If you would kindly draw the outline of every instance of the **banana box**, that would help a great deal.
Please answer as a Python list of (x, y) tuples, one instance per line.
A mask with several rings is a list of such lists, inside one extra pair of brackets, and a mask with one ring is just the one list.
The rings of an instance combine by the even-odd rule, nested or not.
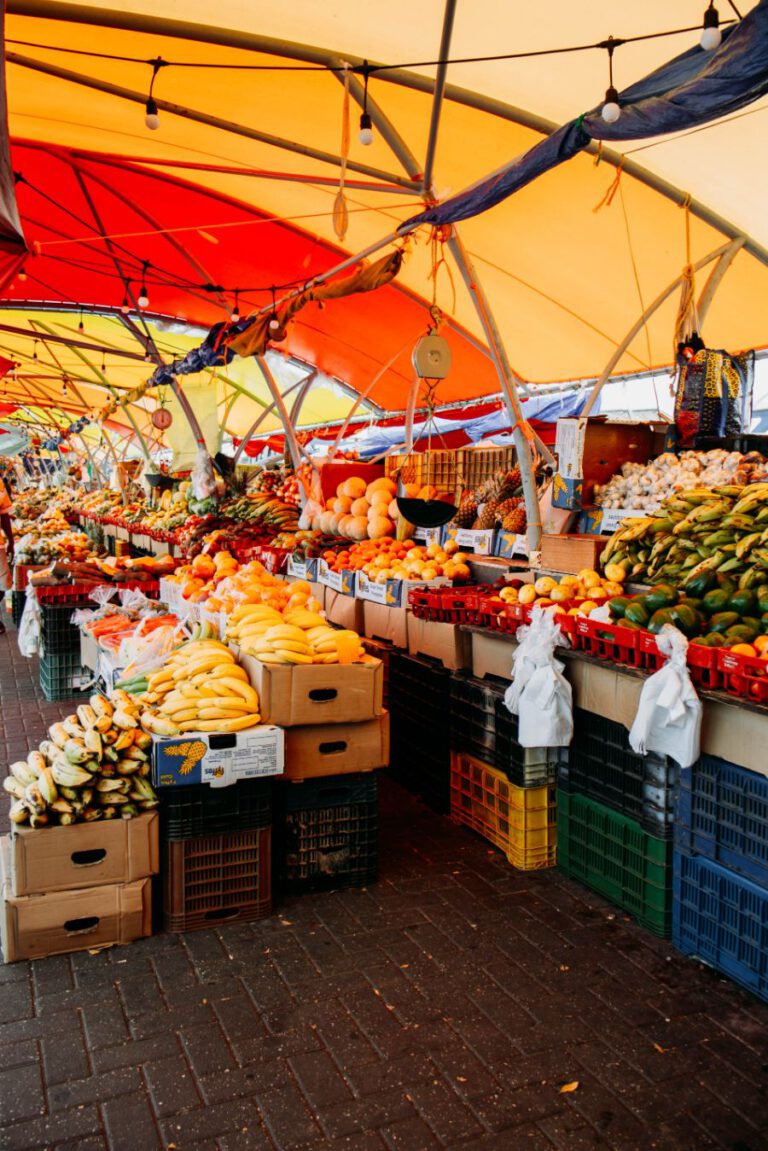
[(259, 695), (262, 719), (285, 728), (309, 725), (359, 723), (373, 719), (381, 714), (383, 706), (383, 667), (380, 660), (367, 656), (363, 661), (347, 664), (270, 664), (261, 662), (257, 657), (239, 653), (239, 661)]
[(153, 736), (152, 765), (152, 779), (155, 787), (171, 787), (206, 783), (214, 787), (229, 786), (239, 780), (284, 774), (284, 733), (280, 727), (264, 724), (241, 732), (219, 733), (185, 733), (179, 736), (167, 737)]

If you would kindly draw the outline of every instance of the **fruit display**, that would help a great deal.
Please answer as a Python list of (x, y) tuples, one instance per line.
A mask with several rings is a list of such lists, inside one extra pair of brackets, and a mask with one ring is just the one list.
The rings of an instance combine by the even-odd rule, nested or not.
[[(552, 608), (572, 616), (588, 616), (597, 608), (622, 592), (622, 584), (614, 579), (605, 578), (592, 569), (582, 569), (577, 575), (566, 574), (557, 579), (550, 576), (541, 576), (531, 583), (516, 579), (511, 580), (493, 596), (493, 600), (526, 606), (538, 605), (543, 608)], [(623, 576), (623, 571), (611, 573)]]
[(162, 669), (150, 675), (147, 680), (147, 690), (142, 697), (141, 725), (149, 733), (162, 736), (171, 736), (189, 732), (236, 732), (248, 729), (260, 723), (259, 698), (230, 648), (216, 640), (189, 641), (168, 657)]
[(525, 533), (527, 524), (520, 470), (516, 467), (509, 471), (500, 471), (478, 488), (463, 493), (455, 516), (451, 523), (453, 527), (476, 530), (491, 530), (498, 528), (516, 534)]
[(269, 528), (274, 535), (283, 530), (294, 530), (298, 528), (298, 518), (297, 509), (293, 502), (289, 504), (275, 494), (264, 492), (249, 492), (223, 501), (220, 510), (222, 515), (238, 523), (259, 523)]
[(139, 726), (139, 710), (134, 700), (124, 692), (115, 691), (111, 701), (98, 694), (91, 696), (89, 703), (79, 706), (75, 712), (49, 728), (48, 737), (25, 759), (12, 764), (2, 786), (12, 799), (9, 817), (13, 824), (28, 824), (34, 828), (57, 824), (62, 825), (121, 817), (127, 819), (156, 807), (158, 801), (149, 779), (151, 739)]
[(238, 646), (243, 653), (254, 656), (262, 662), (272, 664), (324, 664), (350, 662), (364, 657), (365, 650), (356, 631), (332, 629), (322, 616), (306, 608), (294, 608), (281, 613), (269, 606), (251, 604), (236, 608), (229, 617), (226, 637)]
[[(311, 521), (312, 529), (333, 536), (339, 536), (352, 541), (376, 540), (395, 536), (399, 517), (395, 499), (397, 487), (395, 481), (382, 477), (368, 483), (362, 478), (352, 476), (338, 485), (336, 496), (328, 502), (326, 510), (317, 514)], [(414, 486), (413, 494), (423, 498), (434, 498), (425, 494), (427, 489), (418, 489)]]
[(41, 535), (36, 528), (17, 539), (15, 554), (16, 562), (22, 564), (45, 564), (60, 558), (68, 558), (74, 561), (84, 561), (91, 551), (91, 543), (87, 535), (78, 531), (70, 531), (65, 522), (64, 529), (48, 535)]
[(349, 541), (339, 536), (325, 535), (319, 530), (299, 530), (295, 532), (282, 532), (272, 539), (271, 543), (273, 547), (292, 551), (298, 559), (303, 560), (321, 557), (327, 550), (341, 550), (348, 547)]
[(250, 491), (271, 493), (285, 503), (298, 508), (301, 502), (300, 491), (300, 482), (297, 474), (285, 468), (275, 470), (265, 469), (259, 472), (255, 478), (249, 482), (248, 487)]
[(230, 614), (237, 606), (248, 603), (267, 603), (281, 611), (286, 607), (314, 605), (309, 584), (304, 581), (288, 582), (270, 573), (258, 559), (241, 565), (229, 553), (221, 552), (212, 558), (201, 554), (191, 564), (180, 567), (168, 581), (178, 584), (183, 598), (200, 605), (211, 612), (222, 611)]
[(645, 592), (630, 596), (619, 595), (608, 601), (612, 620), (633, 629), (643, 629), (657, 635), (665, 624), (671, 624), (681, 631), (695, 644), (715, 648), (729, 648), (737, 654), (768, 658), (768, 582), (753, 588), (740, 588), (735, 580), (720, 572), (705, 570), (681, 588), (668, 583), (657, 583)]
[(468, 556), (459, 550), (459, 545), (454, 541), (448, 541), (444, 544), (416, 545), (409, 539), (402, 540), (383, 538), (356, 543), (340, 551), (328, 551), (322, 554), (330, 569), (336, 572), (345, 570), (362, 571), (372, 582), (383, 583), (390, 579), (397, 579), (424, 582), (443, 577), (450, 580), (461, 581), (469, 579), (471, 574), (467, 561)]
[(602, 508), (642, 508), (650, 512), (659, 510), (664, 500), (675, 493), (690, 489), (714, 488), (730, 485), (745, 485), (768, 477), (768, 461), (759, 453), (755, 452), (745, 455), (720, 449), (707, 451), (687, 451), (680, 454), (665, 453), (646, 464), (627, 462), (623, 464), (621, 471), (602, 486), (595, 485), (595, 503)]
[(34, 586), (52, 585), (66, 583), (118, 584), (155, 581), (173, 571), (177, 562), (171, 557), (106, 557), (92, 556), (82, 561), (70, 558), (58, 559), (50, 565), (30, 575), (29, 580)]
[(601, 564), (622, 568), (626, 576), (638, 582), (656, 583), (663, 580), (690, 589), (699, 576), (714, 577), (715, 572), (727, 575), (742, 589), (768, 583), (768, 483), (754, 483), (747, 486), (727, 485), (713, 489), (688, 489), (662, 501), (661, 515), (625, 520), (610, 539), (601, 555)]

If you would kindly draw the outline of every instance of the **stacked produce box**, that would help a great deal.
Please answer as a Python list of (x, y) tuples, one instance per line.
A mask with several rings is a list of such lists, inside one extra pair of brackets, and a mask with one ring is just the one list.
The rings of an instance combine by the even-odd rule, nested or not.
[(685, 954), (696, 956), (768, 1001), (768, 778), (705, 754), (691, 770), (682, 772), (675, 816), (674, 849), (674, 898), (672, 908), (672, 936), (675, 946)]

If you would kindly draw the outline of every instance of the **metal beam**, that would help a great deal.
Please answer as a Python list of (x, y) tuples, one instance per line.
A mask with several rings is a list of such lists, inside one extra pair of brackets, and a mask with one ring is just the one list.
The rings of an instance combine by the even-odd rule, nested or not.
[(456, 0), (446, 0), (440, 46), (438, 57), (439, 61), (434, 84), (434, 92), (423, 180), (423, 188), (426, 195), (431, 195), (433, 190), (433, 171), (442, 105), (445, 92), (449, 53), (456, 8)]
[[(274, 412), (277, 406), (276, 401), (273, 399), (271, 403), (262, 411), (242, 438), (233, 458), (233, 466), (237, 465), (245, 446), (254, 435), (265, 419), (270, 413)], [(303, 380), (291, 385), (283, 394), (283, 398), (301, 386)]]
[(262, 354), (255, 357), (260, 366), (284, 428), (286, 438), (294, 468), (298, 469), (301, 462), (301, 451), (284, 400), (277, 383)]
[[(46, 341), (61, 344), (74, 348), (80, 348), (87, 351), (109, 354), (132, 360), (141, 360), (145, 357), (138, 354), (74, 338), (61, 336), (52, 333), (46, 336)], [(33, 340), (41, 338), (35, 332), (28, 329), (16, 327), (0, 323), (0, 332), (26, 337)], [(92, 310), (85, 306), (84, 311)], [(49, 310), (44, 307), (39, 310)], [(7, 307), (4, 302), (3, 307)]]
[[(247, 32), (164, 18), (131, 11), (116, 11), (69, 3), (64, 0), (6, 0), (7, 13), (53, 20), (57, 19), (92, 26), (104, 26), (218, 45), (312, 63), (333, 68), (340, 57), (359, 67), (364, 63), (362, 57)], [(688, 200), (686, 192), (618, 153), (604, 147), (600, 159), (616, 168), (621, 164), (625, 172), (679, 205), (687, 203), (693, 214), (734, 240), (744, 231), (696, 199)], [(471, 90), (453, 85), (446, 85), (445, 97), (453, 102), (493, 115), (549, 136), (560, 125), (526, 110)], [(432, 94), (435, 82), (430, 78), (404, 69), (388, 69), (377, 74), (377, 80)], [(747, 251), (768, 267), (768, 249), (751, 238), (747, 238), (744, 246)], [(597, 152), (598, 144), (594, 142), (586, 151), (593, 154)]]
[[(684, 278), (681, 273), (655, 299), (644, 311), (617, 346), (601, 374), (596, 381), (581, 414), (586, 417), (591, 413), (600, 392), (614, 369), (629, 346), (642, 329), (646, 322), (681, 284)], [(730, 251), (732, 244), (725, 244), (699, 260), (693, 266), (694, 273), (713, 261), (718, 259)]]
[[(363, 107), (364, 101), (373, 123), (381, 135), (403, 167), (411, 182), (418, 187), (422, 180), (422, 171), (418, 161), (390, 119), (371, 95), (369, 90), (366, 101), (364, 86), (354, 73), (350, 73), (348, 79), (350, 94), (359, 106)], [(335, 62), (338, 70), (331, 73), (344, 85), (344, 61), (340, 59)]]
[(746, 237), (741, 236), (732, 241), (728, 248), (720, 257), (716, 265), (712, 270), (702, 291), (697, 306), (700, 327), (702, 327), (714, 297), (724, 277), (731, 266), (735, 258), (744, 246)]
[[(158, 110), (192, 121), (330, 164), (341, 167), (341, 158), (334, 154), (305, 145), (174, 103), (156, 98)], [(147, 99), (146, 93), (132, 90), (14, 52), (6, 52), (6, 62), (40, 73), (52, 76), (138, 104), (144, 107)], [(378, 179), (399, 184), (418, 192), (420, 185), (416, 182), (349, 159), (346, 164), (350, 170)]]

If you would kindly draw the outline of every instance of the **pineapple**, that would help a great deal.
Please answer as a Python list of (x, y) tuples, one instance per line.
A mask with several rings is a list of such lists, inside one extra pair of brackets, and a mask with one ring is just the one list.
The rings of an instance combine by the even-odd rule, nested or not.
[(470, 528), (473, 524), (477, 516), (478, 508), (477, 502), (471, 492), (463, 494), (453, 521), (454, 525), (459, 528)]
[(493, 500), (486, 502), (477, 520), (478, 530), (490, 530), (495, 527), (497, 519), (499, 505), (497, 501)]
[(513, 534), (520, 535), (525, 532), (527, 525), (527, 517), (524, 507), (518, 506), (517, 508), (507, 513), (502, 520), (502, 529)]

